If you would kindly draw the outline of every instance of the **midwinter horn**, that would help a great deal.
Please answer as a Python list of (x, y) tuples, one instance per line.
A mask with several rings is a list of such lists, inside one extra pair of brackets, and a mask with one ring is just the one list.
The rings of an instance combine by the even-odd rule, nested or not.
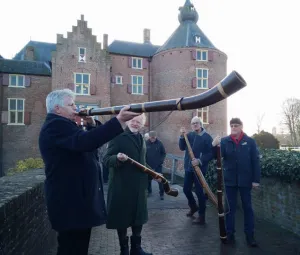
[[(246, 82), (245, 81), (240, 74), (235, 71), (233, 71), (213, 87), (205, 92), (198, 95), (193, 96), (167, 100), (155, 101), (148, 102), (142, 103), (130, 104), (130, 111), (139, 113), (146, 112), (173, 111), (176, 110), (181, 111), (193, 109), (197, 109), (214, 104), (230, 96), (246, 86)], [(80, 116), (108, 115), (118, 114), (124, 105), (117, 106), (102, 108), (93, 108), (79, 113)]]

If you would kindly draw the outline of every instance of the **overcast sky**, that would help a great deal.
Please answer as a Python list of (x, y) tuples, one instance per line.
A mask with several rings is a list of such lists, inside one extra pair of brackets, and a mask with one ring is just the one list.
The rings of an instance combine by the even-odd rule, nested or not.
[[(244, 122), (244, 130), (251, 135), (256, 131), (256, 120), (258, 115), (266, 113), (261, 127), (270, 132), (274, 126), (280, 131), (279, 123), (280, 123), (281, 104), (288, 97), (295, 97), (300, 98), (299, 67), (300, 54), (299, 49), (300, 42), (299, 33), (300, 18), (297, 0), (253, 0), (249, 1), (241, 0), (191, 0), (199, 14), (198, 25), (216, 47), (228, 55), (228, 74), (233, 70), (238, 71), (247, 81), (248, 86), (228, 99), (228, 119), (236, 116), (241, 118)], [(103, 32), (108, 34), (109, 44), (115, 39), (139, 42), (143, 42), (143, 28), (151, 28), (151, 40), (153, 44), (162, 45), (179, 25), (178, 18), (178, 8), (184, 4), (185, 0), (111, 0), (59, 1), (55, 0), (45, 3), (35, 0), (11, 0), (1, 2), (0, 26), (1, 30), (0, 53), (4, 58), (11, 58), (30, 40), (56, 43), (56, 33), (66, 34), (83, 14), (98, 41), (102, 42)]]

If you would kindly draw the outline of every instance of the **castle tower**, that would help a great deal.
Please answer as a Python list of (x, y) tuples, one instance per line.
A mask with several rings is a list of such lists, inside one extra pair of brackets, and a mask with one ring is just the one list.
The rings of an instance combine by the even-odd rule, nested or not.
[[(191, 96), (205, 92), (215, 85), (227, 75), (227, 55), (217, 49), (197, 25), (199, 16), (193, 4), (188, 0), (186, 0), (184, 6), (179, 8), (179, 13), (178, 18), (180, 25), (164, 44), (158, 49), (153, 57), (151, 65), (151, 71), (152, 85), (150, 95), (150, 100), (165, 100), (174, 98)], [(166, 112), (152, 113), (150, 117), (151, 121), (150, 126), (158, 132), (159, 136), (166, 146), (167, 151), (170, 153), (181, 154), (178, 148), (178, 140), (180, 127), (184, 126), (187, 130), (191, 130), (190, 122), (192, 117), (197, 115), (203, 119), (204, 123), (204, 127), (212, 136), (219, 135), (224, 136), (227, 132), (227, 103), (225, 99), (223, 101), (211, 106), (199, 109), (181, 112), (175, 110), (168, 118)]]

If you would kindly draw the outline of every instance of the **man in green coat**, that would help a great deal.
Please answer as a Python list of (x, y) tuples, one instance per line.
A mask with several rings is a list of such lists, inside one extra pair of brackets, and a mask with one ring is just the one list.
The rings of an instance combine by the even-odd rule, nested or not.
[(143, 225), (148, 221), (147, 196), (148, 176), (134, 165), (127, 161), (127, 156), (144, 165), (146, 164), (145, 160), (146, 150), (145, 142), (142, 136), (139, 132), (145, 123), (146, 117), (142, 114), (128, 122), (124, 132), (119, 136), (109, 142), (106, 154), (104, 158), (104, 163), (109, 170), (109, 180), (108, 187), (107, 208), (108, 216), (106, 225), (108, 229), (117, 229), (121, 251), (121, 255), (129, 255), (127, 228), (131, 227), (132, 231), (130, 255), (151, 255), (151, 253), (145, 253), (141, 247), (141, 234)]

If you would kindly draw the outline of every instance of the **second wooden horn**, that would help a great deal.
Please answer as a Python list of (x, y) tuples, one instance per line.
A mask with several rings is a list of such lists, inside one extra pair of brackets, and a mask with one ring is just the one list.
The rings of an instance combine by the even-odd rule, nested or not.
[[(148, 102), (142, 103), (130, 104), (130, 111), (139, 113), (146, 112), (173, 111), (181, 111), (202, 108), (216, 103), (226, 98), (235, 93), (246, 86), (246, 83), (242, 76), (235, 71), (233, 71), (213, 87), (210, 89), (198, 95), (193, 96), (167, 100), (155, 101)], [(80, 117), (81, 116), (107, 115), (118, 114), (125, 105), (120, 105), (122, 106), (117, 106), (101, 108), (93, 108), (79, 113)]]

